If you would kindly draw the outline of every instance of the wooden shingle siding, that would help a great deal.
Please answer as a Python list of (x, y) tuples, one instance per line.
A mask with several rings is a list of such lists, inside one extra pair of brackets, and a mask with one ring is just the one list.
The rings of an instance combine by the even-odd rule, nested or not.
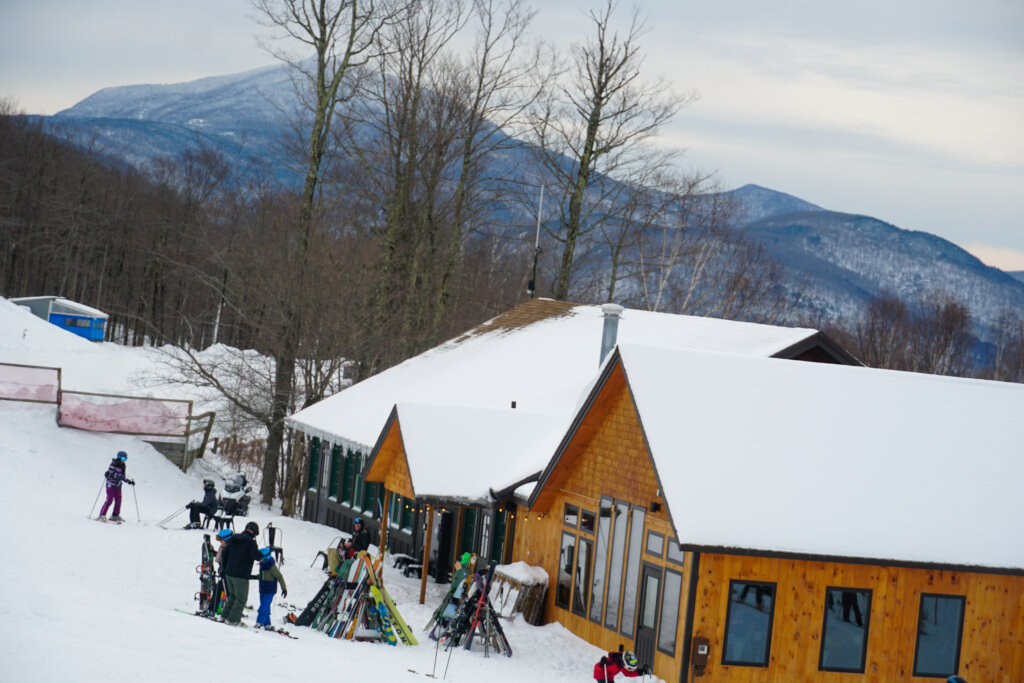
[[(711, 643), (711, 654), (707, 671), (713, 681), (787, 683), (793, 681), (819, 681), (823, 683), (857, 680), (895, 681), (900, 680), (932, 681), (936, 678), (912, 677), (921, 594), (961, 595), (966, 597), (959, 674), (971, 682), (1018, 683), (1024, 679), (1024, 580), (1021, 576), (888, 566), (703, 553), (700, 558), (700, 573), (695, 608), (693, 635), (707, 637)], [(777, 589), (768, 668), (721, 665), (731, 579), (776, 582)], [(864, 674), (818, 671), (826, 591), (831, 586), (873, 590)]]

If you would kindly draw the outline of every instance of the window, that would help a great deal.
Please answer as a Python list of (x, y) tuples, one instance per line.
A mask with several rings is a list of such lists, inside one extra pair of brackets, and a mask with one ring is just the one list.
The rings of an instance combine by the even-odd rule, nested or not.
[(685, 552), (680, 549), (679, 545), (675, 539), (669, 539), (666, 559), (670, 562), (681, 565), (683, 565)]
[(574, 529), (577, 529), (578, 517), (578, 507), (567, 503), (564, 508), (564, 512), (563, 521), (564, 525), (568, 526)]
[(591, 571), (592, 541), (582, 537), (578, 539), (574, 577), (572, 608), (573, 612), (582, 616), (586, 615), (586, 607), (585, 600), (590, 587)]
[(469, 552), (473, 554), (476, 550), (475, 546), (477, 527), (478, 511), (474, 508), (465, 508), (463, 516), (462, 531), (460, 553)]
[(568, 609), (571, 590), (571, 581), (574, 564), (575, 535), (563, 531), (558, 568), (558, 579), (556, 588), (555, 605)]
[(319, 476), (319, 468), (320, 442), (319, 438), (315, 437), (311, 440), (309, 449), (310, 457), (310, 467), (308, 481), (308, 488), (312, 490), (316, 490)]
[(594, 534), (595, 524), (595, 517), (593, 512), (583, 509), (580, 521), (580, 531), (591, 534)]
[(826, 590), (825, 612), (822, 630), (822, 638), (819, 662), (819, 670), (830, 671), (864, 673), (872, 590), (830, 587)]
[(682, 581), (682, 573), (666, 569), (665, 574), (661, 613), (657, 641), (657, 649), (670, 655), (674, 655)]
[(913, 676), (928, 676), (943, 677), (958, 673), (962, 628), (965, 606), (965, 597), (953, 595), (922, 594), (920, 603), (913, 672)]
[(640, 573), (644, 523), (646, 510), (645, 508), (633, 506), (630, 513), (630, 529), (625, 582), (622, 605), (622, 616), (621, 633), (627, 637), (631, 637), (634, 631), (637, 602), (637, 592)]
[(725, 638), (723, 648), (722, 664), (731, 665), (768, 666), (776, 584), (759, 582), (732, 580), (730, 584), (730, 599), (727, 612)]
[(596, 549), (593, 562), (594, 572), (593, 582), (591, 588), (590, 611), (589, 617), (593, 622), (601, 623), (605, 581), (605, 574), (611, 528), (612, 514), (612, 498), (602, 497), (597, 521), (596, 536)]
[(663, 554), (664, 546), (664, 536), (656, 532), (649, 531), (647, 535), (646, 544), (646, 552), (651, 555), (661, 558)]
[(331, 451), (331, 456), (330, 475), (328, 491), (328, 495), (336, 500), (338, 495), (341, 472), (343, 468), (343, 449), (339, 445), (334, 445)]
[(617, 630), (618, 623), (622, 569), (625, 556), (625, 547), (628, 511), (629, 507), (627, 503), (619, 502), (615, 504), (615, 516), (613, 524), (612, 540), (608, 560), (609, 567), (608, 582), (607, 605), (604, 625), (613, 630)]

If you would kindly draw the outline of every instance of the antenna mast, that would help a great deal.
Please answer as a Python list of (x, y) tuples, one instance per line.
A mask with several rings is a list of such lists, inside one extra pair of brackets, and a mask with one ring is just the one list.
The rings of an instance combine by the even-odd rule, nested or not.
[(533, 264), (532, 276), (528, 283), (528, 293), (531, 299), (534, 297), (537, 270), (538, 258), (540, 252), (539, 241), (541, 222), (541, 216), (543, 208), (544, 189), (544, 185), (541, 185), (538, 210), (537, 215), (537, 221), (535, 242)]

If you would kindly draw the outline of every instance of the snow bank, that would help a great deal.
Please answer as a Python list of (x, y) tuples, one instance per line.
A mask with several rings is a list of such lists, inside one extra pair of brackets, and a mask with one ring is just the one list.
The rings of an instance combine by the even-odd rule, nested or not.
[(505, 565), (500, 565), (495, 568), (495, 574), (500, 575), (524, 585), (548, 585), (549, 579), (547, 572), (541, 567), (537, 566), (532, 566), (522, 561), (518, 561), (513, 563)]

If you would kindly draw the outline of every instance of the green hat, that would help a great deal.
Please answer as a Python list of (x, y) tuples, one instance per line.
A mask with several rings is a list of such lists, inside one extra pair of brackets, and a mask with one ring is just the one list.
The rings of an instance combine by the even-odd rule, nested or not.
[(466, 552), (461, 556), (460, 562), (464, 567), (470, 562), (471, 556), (470, 552)]

